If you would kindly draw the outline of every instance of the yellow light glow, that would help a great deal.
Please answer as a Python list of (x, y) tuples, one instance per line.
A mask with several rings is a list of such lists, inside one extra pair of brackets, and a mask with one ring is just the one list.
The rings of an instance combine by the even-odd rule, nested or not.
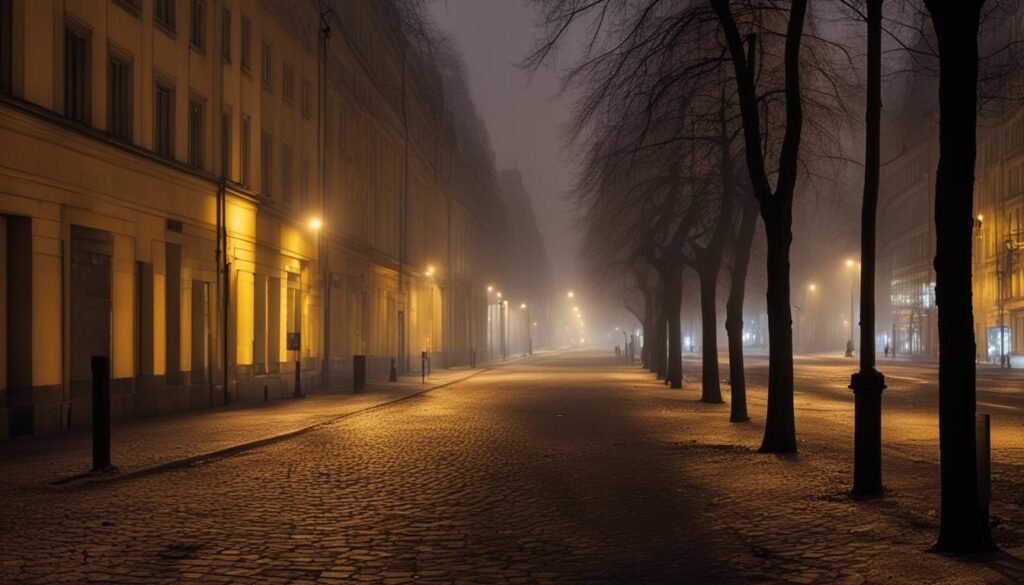
[(574, 292), (570, 290), (567, 295), (568, 298), (573, 298), (574, 296)]
[(322, 222), (320, 218), (315, 217), (310, 220), (309, 225), (310, 229), (315, 230), (319, 230), (322, 226)]
[(977, 220), (980, 222), (984, 221), (983, 220), (983, 215), (979, 213), (977, 216)]
[(502, 293), (499, 291), (496, 296), (500, 299), (502, 298)]
[(488, 292), (492, 292), (493, 290), (493, 286), (487, 286), (487, 290)]
[(528, 306), (524, 303), (522, 304), (521, 305), (521, 309), (526, 309), (527, 307)]
[(817, 290), (817, 288), (816, 284), (812, 283), (810, 285), (809, 283), (808, 290), (812, 292), (813, 292)]
[(846, 260), (846, 266), (848, 267), (852, 267), (854, 263), (854, 261), (850, 259)]

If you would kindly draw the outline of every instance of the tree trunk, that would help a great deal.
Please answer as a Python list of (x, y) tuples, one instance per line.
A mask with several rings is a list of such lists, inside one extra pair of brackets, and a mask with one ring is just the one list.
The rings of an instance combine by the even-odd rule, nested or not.
[(749, 266), (752, 242), (756, 228), (758, 213), (756, 201), (751, 197), (743, 206), (742, 218), (738, 233), (733, 242), (733, 265), (730, 277), (730, 291), (726, 306), (726, 329), (728, 338), (729, 356), (731, 405), (730, 422), (744, 422), (749, 420), (747, 409), (743, 349), (743, 311), (745, 292), (745, 283)]
[(981, 0), (964, 0), (954, 3), (926, 0), (936, 34), (939, 52), (940, 153), (936, 178), (935, 217), (937, 249), (935, 260), (939, 345), (939, 415), (941, 482), (941, 524), (936, 549), (959, 553), (987, 550), (993, 547), (988, 518), (988, 506), (979, 503), (976, 462), (975, 413), (976, 409), (975, 362), (976, 351), (972, 299), (972, 218), (977, 118), (978, 40)]
[(682, 369), (681, 324), (680, 320), (682, 289), (682, 269), (677, 266), (670, 267), (666, 276), (666, 291), (665, 314), (668, 325), (668, 366), (666, 379), (672, 388), (682, 388), (683, 377)]
[(641, 363), (644, 368), (650, 368), (650, 351), (649, 336), (652, 330), (655, 317), (655, 296), (646, 290), (644, 291), (645, 303), (644, 318), (642, 326), (643, 328), (643, 342), (640, 348), (640, 357)]
[(769, 339), (769, 391), (764, 435), (760, 451), (770, 453), (793, 453), (797, 451), (793, 405), (793, 358), (792, 317), (790, 303), (790, 270), (789, 255), (792, 236), (790, 227), (791, 215), (784, 210), (775, 214), (771, 221), (765, 221), (767, 237), (767, 304)]
[[(709, 267), (700, 271), (699, 276), (702, 332), (702, 402), (718, 404), (723, 403), (721, 392), (717, 345), (717, 312), (716, 308), (717, 280), (718, 269), (717, 264), (714, 268)], [(721, 262), (721, 254), (717, 261)]]
[(667, 351), (666, 347), (667, 339), (666, 331), (667, 321), (667, 311), (666, 306), (667, 300), (664, 279), (660, 277), (658, 286), (660, 299), (655, 312), (655, 319), (651, 337), (650, 362), (651, 369), (656, 375), (658, 380), (665, 380), (667, 376)]
[(795, 0), (791, 2), (785, 38), (784, 57), (785, 129), (782, 143), (778, 151), (778, 164), (773, 192), (765, 160), (760, 107), (756, 86), (756, 35), (747, 36), (746, 51), (728, 0), (711, 0), (711, 5), (719, 19), (732, 61), (743, 124), (744, 146), (751, 187), (759, 203), (768, 241), (767, 275), (768, 279), (767, 303), (770, 341), (769, 362), (768, 407), (761, 452), (783, 453), (796, 452), (796, 445), (793, 406), (793, 360), (789, 253), (792, 237), (792, 203), (796, 186), (803, 121), (800, 75), (800, 50), (808, 0)]

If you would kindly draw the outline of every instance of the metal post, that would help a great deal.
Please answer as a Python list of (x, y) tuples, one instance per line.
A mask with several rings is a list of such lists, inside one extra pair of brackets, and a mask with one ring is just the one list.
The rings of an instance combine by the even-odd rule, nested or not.
[(91, 360), (92, 382), (92, 418), (93, 440), (93, 471), (101, 471), (111, 469), (111, 437), (109, 369), (109, 359), (104, 356), (93, 356)]
[(392, 382), (396, 382), (398, 379), (396, 364), (396, 360), (393, 356), (390, 362), (390, 366), (389, 381)]
[(296, 360), (295, 365), (295, 381), (293, 394), (293, 398), (300, 398), (304, 397), (301, 385), (301, 360)]
[(427, 365), (427, 351), (421, 351), (421, 382), (425, 383), (426, 379), (427, 369), (426, 371)]

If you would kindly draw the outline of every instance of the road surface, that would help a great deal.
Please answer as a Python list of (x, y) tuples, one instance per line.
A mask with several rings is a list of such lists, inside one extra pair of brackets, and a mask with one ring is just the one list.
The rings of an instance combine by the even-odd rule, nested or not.
[(1006, 551), (972, 564), (925, 552), (936, 532), (937, 486), (934, 365), (883, 364), (891, 388), (884, 394), (887, 498), (867, 503), (849, 500), (852, 395), (845, 389), (852, 361), (813, 356), (798, 360), (797, 421), (801, 454), (784, 458), (756, 453), (764, 411), (764, 359), (750, 359), (751, 423), (729, 424), (727, 406), (698, 403), (699, 365), (686, 361), (687, 387), (673, 391), (608, 353), (590, 350), (535, 357), (242, 454), (130, 481), (70, 490), (45, 487), (18, 490), (0, 509), (0, 583), (737, 583), (748, 582), (839, 583), (891, 582), (1008, 583), (1023, 580), (1024, 454), (1020, 444), (1024, 421), (1018, 374), (994, 371), (992, 387), (978, 396), (994, 410), (996, 536)]

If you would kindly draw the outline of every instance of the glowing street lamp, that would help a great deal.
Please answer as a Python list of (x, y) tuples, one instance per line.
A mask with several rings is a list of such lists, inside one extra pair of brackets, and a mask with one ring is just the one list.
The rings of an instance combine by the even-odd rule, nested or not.
[(493, 292), (493, 286), (489, 286), (491, 285), (487, 286), (487, 292)]
[(569, 292), (568, 290), (567, 297), (570, 298), (574, 298), (574, 291), (570, 290)]
[(319, 230), (322, 226), (322, 220), (318, 217), (313, 217), (309, 222), (309, 228), (315, 231)]

